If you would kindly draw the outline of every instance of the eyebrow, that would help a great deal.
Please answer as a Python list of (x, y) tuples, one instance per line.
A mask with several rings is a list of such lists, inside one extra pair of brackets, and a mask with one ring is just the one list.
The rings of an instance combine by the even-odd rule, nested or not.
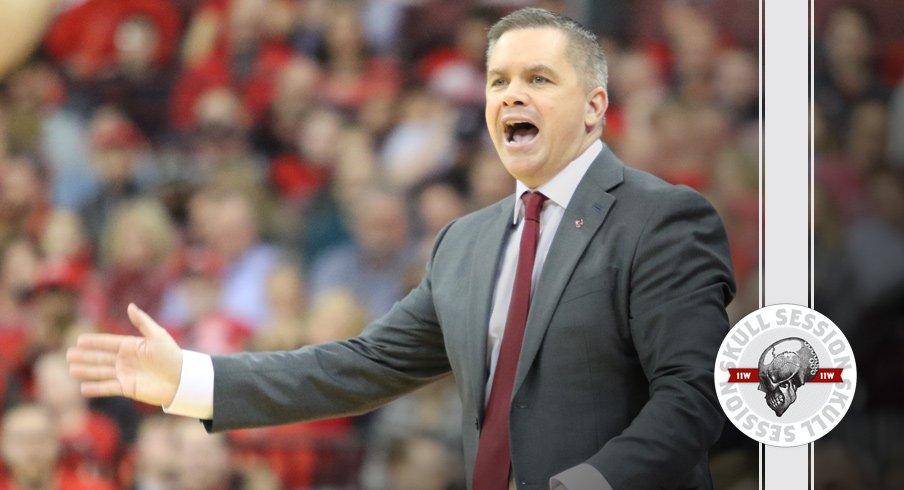
[[(553, 68), (545, 64), (537, 64), (531, 65), (525, 68), (524, 71), (530, 73), (534, 73), (555, 74), (556, 72)], [(487, 71), (487, 76), (501, 76), (505, 74), (504, 70), (495, 68)]]

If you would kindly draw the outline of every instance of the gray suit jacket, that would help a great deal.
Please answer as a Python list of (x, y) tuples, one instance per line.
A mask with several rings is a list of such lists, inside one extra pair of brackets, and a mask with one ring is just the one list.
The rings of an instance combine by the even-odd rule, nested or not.
[[(714, 391), (713, 374), (715, 356), (728, 327), (725, 307), (735, 293), (729, 251), (721, 220), (705, 199), (686, 187), (672, 186), (648, 174), (625, 167), (606, 147), (582, 179), (557, 231), (534, 292), (515, 381), (510, 426), (513, 469), (520, 489), (547, 489), (550, 477), (585, 462), (598, 470), (615, 489), (711, 488), (706, 452), (720, 434), (724, 418)], [(484, 390), (487, 377), (487, 333), (493, 290), (504, 241), (512, 226), (513, 199), (509, 198), (452, 222), (439, 234), (422, 283), (357, 338), (288, 352), (242, 354), (215, 358), (214, 419), (207, 424), (212, 431), (363, 413), (452, 371), (463, 403), (463, 438), (467, 476), (470, 481), (484, 405)]]

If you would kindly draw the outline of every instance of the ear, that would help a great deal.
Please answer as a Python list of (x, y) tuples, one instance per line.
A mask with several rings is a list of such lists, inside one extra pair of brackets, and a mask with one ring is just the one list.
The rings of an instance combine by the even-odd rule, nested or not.
[(608, 94), (605, 88), (601, 87), (595, 87), (588, 95), (588, 100), (586, 105), (585, 120), (585, 126), (588, 128), (593, 128), (600, 125), (609, 104)]

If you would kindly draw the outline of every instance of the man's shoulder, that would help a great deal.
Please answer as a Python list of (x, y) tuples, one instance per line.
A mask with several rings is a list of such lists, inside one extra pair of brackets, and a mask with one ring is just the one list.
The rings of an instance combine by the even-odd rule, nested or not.
[(624, 171), (624, 180), (621, 185), (611, 191), (614, 197), (633, 205), (638, 205), (648, 209), (669, 209), (673, 210), (677, 207), (698, 206), (711, 207), (711, 203), (698, 191), (685, 185), (678, 185), (670, 183), (655, 175), (646, 171), (625, 166)]

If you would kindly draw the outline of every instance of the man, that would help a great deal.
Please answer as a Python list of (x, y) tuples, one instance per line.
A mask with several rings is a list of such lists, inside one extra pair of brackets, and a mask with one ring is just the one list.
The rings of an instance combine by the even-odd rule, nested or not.
[(607, 103), (605, 62), (595, 37), (570, 20), (539, 9), (523, 9), (500, 20), (489, 33), (486, 119), (490, 135), (506, 169), (518, 180), (516, 195), (450, 223), (438, 236), (422, 283), (355, 339), (286, 352), (213, 357), (182, 351), (147, 315), (130, 305), (130, 316), (145, 338), (83, 337), (70, 355), (73, 373), (85, 380), (82, 393), (93, 396), (122, 394), (203, 419), (211, 431), (364, 412), (453, 371), (463, 406), (463, 437), (467, 476), (474, 489), (569, 489), (712, 488), (705, 451), (719, 437), (723, 421), (712, 383), (714, 358), (727, 328), (726, 306), (734, 292), (727, 241), (718, 216), (703, 198), (686, 188), (671, 186), (652, 176), (627, 168), (600, 142)]
[(60, 462), (61, 445), (54, 415), (44, 406), (33, 404), (22, 404), (9, 409), (4, 415), (0, 429), (0, 456), (6, 471), (0, 477), (0, 490), (64, 489), (71, 490), (109, 490), (115, 487), (109, 482), (92, 476), (87, 472), (65, 467)]

